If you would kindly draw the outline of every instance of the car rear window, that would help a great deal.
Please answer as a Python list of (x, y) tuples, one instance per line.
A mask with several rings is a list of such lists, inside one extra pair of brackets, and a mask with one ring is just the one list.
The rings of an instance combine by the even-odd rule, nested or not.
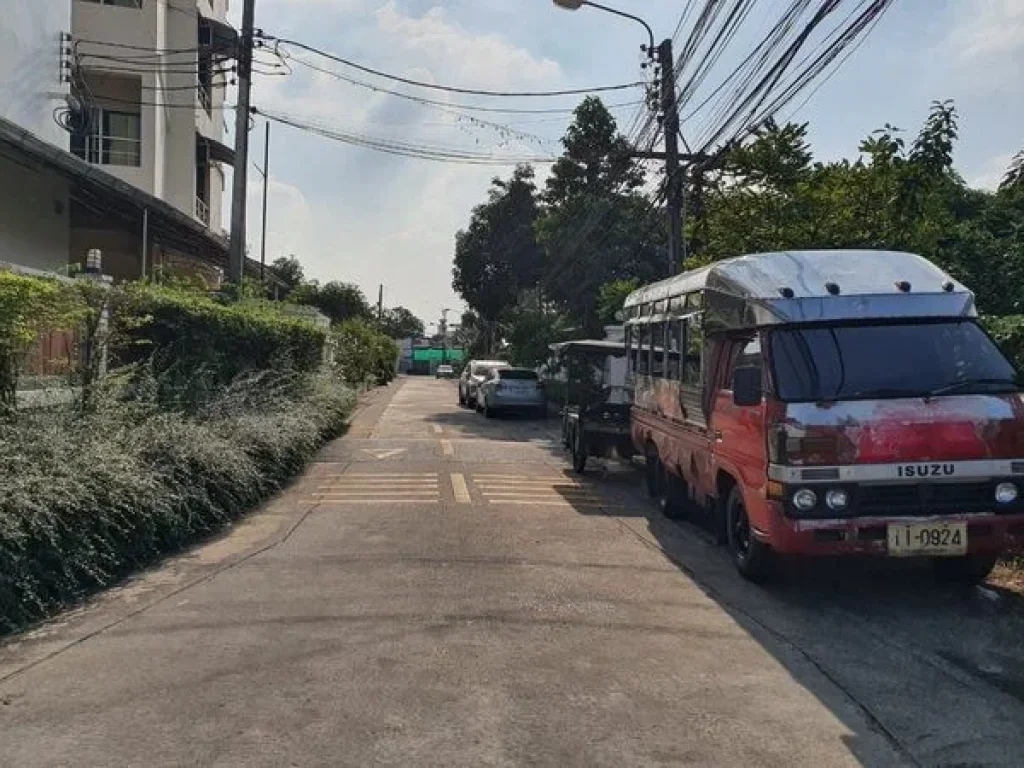
[(507, 369), (509, 370), (500, 370), (499, 373), (500, 378), (512, 380), (536, 380), (538, 377), (535, 371), (525, 370)]

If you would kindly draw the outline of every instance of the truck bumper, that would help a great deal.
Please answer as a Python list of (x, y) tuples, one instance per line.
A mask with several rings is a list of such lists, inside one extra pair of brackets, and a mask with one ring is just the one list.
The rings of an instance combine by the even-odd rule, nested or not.
[(866, 517), (835, 519), (796, 520), (785, 516), (780, 503), (768, 502), (771, 524), (765, 529), (756, 526), (754, 534), (780, 554), (833, 556), (840, 555), (888, 555), (887, 533), (889, 524), (932, 522), (967, 523), (967, 550), (969, 554), (996, 553), (1024, 545), (1024, 514), (945, 515), (926, 517)]

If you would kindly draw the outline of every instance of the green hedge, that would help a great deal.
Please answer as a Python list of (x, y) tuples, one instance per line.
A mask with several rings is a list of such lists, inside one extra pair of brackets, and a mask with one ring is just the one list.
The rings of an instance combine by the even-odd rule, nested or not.
[(340, 433), (354, 400), (350, 390), (331, 378), (305, 376), (297, 382), (266, 374), (235, 382), (193, 414), (163, 410), (155, 401), (126, 400), (123, 393), (99, 397), (93, 412), (47, 410), (23, 414), (16, 420), (0, 421), (0, 635), (44, 617), (168, 553), (217, 530), (261, 501), (299, 471), (322, 443)]
[(194, 392), (226, 385), (242, 374), (267, 370), (288, 370), (301, 373), (315, 371), (321, 363), (327, 333), (305, 320), (284, 313), (271, 302), (247, 300), (236, 303), (220, 303), (207, 295), (188, 288), (137, 283), (125, 286), (117, 292), (112, 319), (112, 347), (117, 365), (149, 361), (160, 387), (169, 392)]
[(14, 405), (21, 356), (40, 335), (48, 331), (73, 329), (85, 319), (87, 308), (83, 295), (76, 285), (55, 279), (42, 279), (0, 269), (0, 411), (12, 409)]
[(338, 372), (347, 383), (353, 386), (378, 385), (386, 384), (394, 378), (399, 350), (397, 343), (368, 322), (357, 319), (350, 319), (337, 324), (332, 330), (335, 347), (335, 365)]

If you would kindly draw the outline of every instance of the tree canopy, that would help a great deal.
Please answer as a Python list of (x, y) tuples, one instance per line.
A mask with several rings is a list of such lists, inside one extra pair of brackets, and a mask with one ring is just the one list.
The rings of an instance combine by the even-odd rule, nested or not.
[[(850, 159), (816, 162), (808, 140), (808, 124), (767, 122), (743, 144), (726, 148), (702, 169), (689, 169), (684, 181), (689, 215), (685, 223), (687, 270), (714, 260), (750, 253), (790, 249), (860, 248), (914, 251), (935, 262), (975, 290), (981, 311), (999, 316), (1021, 312), (1024, 299), (1024, 150), (1015, 156), (997, 191), (971, 189), (953, 167), (959, 119), (952, 101), (934, 102), (925, 123), (912, 135), (888, 123), (863, 139)], [(504, 338), (509, 353), (525, 362), (537, 356), (542, 345), (529, 342), (532, 334), (543, 341), (602, 333), (601, 325), (611, 323), (630, 289), (666, 276), (666, 218), (663, 206), (650, 202), (650, 182), (601, 101), (591, 96), (580, 103), (562, 142), (565, 149), (539, 193), (529, 168), (519, 167), (508, 181), (495, 179), (486, 201), (474, 209), (468, 227), (457, 235), (453, 285), (475, 314), (492, 350)]]
[(380, 323), (380, 330), (395, 340), (411, 337), (422, 337), (425, 331), (424, 323), (409, 310), (401, 305), (384, 310)]

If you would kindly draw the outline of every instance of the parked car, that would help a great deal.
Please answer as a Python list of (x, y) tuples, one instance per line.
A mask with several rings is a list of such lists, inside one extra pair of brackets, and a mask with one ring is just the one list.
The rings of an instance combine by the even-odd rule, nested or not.
[(467, 363), (459, 380), (459, 390), (458, 397), (460, 405), (476, 407), (477, 403), (477, 389), (491, 370), (510, 367), (508, 363), (503, 361), (480, 361), (474, 360)]
[(436, 378), (454, 378), (455, 374), (452, 366), (447, 364), (441, 364), (437, 366), (435, 373)]
[(484, 382), (478, 387), (477, 402), (477, 409), (490, 418), (501, 412), (526, 412), (538, 415), (546, 415), (546, 401), (543, 385), (535, 371), (529, 369), (508, 367), (504, 368), (492, 369)]
[(973, 293), (924, 258), (908, 253), (860, 250), (770, 252), (729, 259), (636, 290), (625, 302), (629, 374), (634, 386), (631, 426), (635, 448), (645, 456), (649, 489), (668, 517), (704, 507), (742, 575), (756, 581), (770, 576), (773, 558), (788, 555), (868, 555), (930, 560), (938, 580), (974, 584), (988, 576), (1000, 553), (1024, 541), (1024, 410), (1014, 368), (978, 323)]

